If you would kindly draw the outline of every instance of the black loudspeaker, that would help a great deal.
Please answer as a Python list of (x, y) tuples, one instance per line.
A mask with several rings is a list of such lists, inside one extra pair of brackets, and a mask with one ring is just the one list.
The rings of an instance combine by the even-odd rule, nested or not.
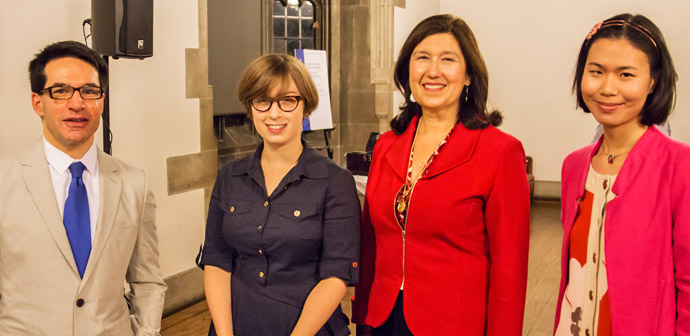
[(144, 58), (153, 56), (153, 0), (91, 0), (92, 44), (94, 50), (105, 56), (132, 58)]

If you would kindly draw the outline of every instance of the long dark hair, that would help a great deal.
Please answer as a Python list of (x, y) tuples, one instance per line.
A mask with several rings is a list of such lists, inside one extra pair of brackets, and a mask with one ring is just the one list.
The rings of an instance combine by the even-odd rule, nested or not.
[(458, 119), (467, 129), (484, 129), (490, 125), (497, 126), (501, 124), (502, 118), (501, 113), (495, 110), (488, 112), (486, 108), (488, 93), (488, 73), (486, 65), (477, 45), (476, 40), (471, 30), (464, 20), (448, 14), (430, 16), (420, 22), (412, 31), (402, 47), (395, 67), (394, 82), (405, 98), (405, 103), (400, 107), (401, 113), (391, 120), (390, 124), (394, 134), (401, 134), (406, 130), (414, 116), (421, 115), (422, 111), (420, 105), (410, 100), (411, 91), (409, 83), (409, 65), (411, 56), (417, 45), (430, 35), (445, 33), (449, 33), (453, 35), (459, 45), (466, 63), (466, 72), (470, 79), (469, 93), (465, 102), (466, 91), (464, 90), (458, 98), (460, 102), (458, 113)]
[(590, 112), (583, 99), (581, 88), (582, 79), (590, 48), (595, 41), (602, 38), (627, 40), (646, 55), (649, 62), (651, 76), (654, 80), (653, 90), (648, 96), (640, 114), (640, 123), (649, 126), (662, 123), (668, 118), (675, 104), (677, 74), (669, 51), (662, 33), (654, 23), (643, 15), (634, 15), (626, 13), (614, 16), (596, 25), (590, 32), (582, 44), (578, 57), (572, 89), (577, 97), (577, 105), (585, 112)]

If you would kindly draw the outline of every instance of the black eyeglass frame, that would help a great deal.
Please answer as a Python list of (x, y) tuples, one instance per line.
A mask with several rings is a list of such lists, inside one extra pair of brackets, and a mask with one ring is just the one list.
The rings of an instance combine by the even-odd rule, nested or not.
[[(270, 110), (275, 101), (278, 105), (279, 109), (283, 111), (284, 112), (291, 112), (295, 110), (299, 105), (299, 104), (301, 100), (302, 102), (303, 98), (302, 96), (294, 95), (290, 95), (286, 96), (283, 96), (279, 98), (271, 99), (270, 100), (270, 103), (268, 107), (264, 109), (260, 109), (255, 106), (254, 104), (254, 100), (259, 98), (255, 98), (251, 99), (250, 100), (251, 107), (260, 112), (266, 112)], [(289, 110), (284, 109), (280, 102), (281, 100), (287, 98), (293, 98), (297, 100), (297, 102), (294, 108)], [(268, 99), (270, 98), (265, 97), (258, 97), (260, 98), (264, 98)]]
[[(55, 86), (46, 87), (37, 93), (43, 93), (47, 92), (51, 99), (60, 100), (69, 100), (73, 98), (74, 93), (78, 91), (81, 98), (85, 100), (97, 100), (102, 98), (104, 94), (103, 88), (96, 86), (90, 85), (86, 85), (79, 87), (74, 87), (66, 85), (53, 85)], [(62, 88), (66, 89), (68, 88), (73, 90), (70, 96), (66, 98), (55, 98), (51, 89), (54, 88)], [(100, 95), (96, 98), (85, 98), (81, 90), (86, 88), (91, 89), (96, 89), (100, 90)]]

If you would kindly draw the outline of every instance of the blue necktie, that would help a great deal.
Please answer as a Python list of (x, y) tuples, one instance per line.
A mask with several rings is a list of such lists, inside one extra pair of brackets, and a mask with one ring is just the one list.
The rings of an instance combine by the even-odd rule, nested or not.
[(68, 167), (72, 177), (66, 202), (64, 208), (63, 222), (80, 277), (83, 277), (84, 273), (89, 257), (91, 249), (91, 241), (90, 214), (87, 193), (82, 177), (83, 172), (85, 168), (84, 164), (80, 162), (75, 162)]

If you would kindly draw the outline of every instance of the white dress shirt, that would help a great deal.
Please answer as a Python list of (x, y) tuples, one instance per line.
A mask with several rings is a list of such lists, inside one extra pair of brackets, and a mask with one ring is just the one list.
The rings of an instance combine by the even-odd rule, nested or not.
[(73, 163), (79, 161), (83, 163), (86, 168), (83, 173), (82, 179), (86, 188), (89, 206), (90, 217), (91, 240), (93, 245), (99, 216), (100, 206), (99, 172), (98, 167), (97, 150), (95, 142), (84, 155), (81, 159), (76, 160), (58, 149), (47, 141), (44, 136), (43, 142), (56, 198), (61, 216), (64, 216), (64, 210), (65, 202), (67, 198), (72, 177), (68, 167)]

